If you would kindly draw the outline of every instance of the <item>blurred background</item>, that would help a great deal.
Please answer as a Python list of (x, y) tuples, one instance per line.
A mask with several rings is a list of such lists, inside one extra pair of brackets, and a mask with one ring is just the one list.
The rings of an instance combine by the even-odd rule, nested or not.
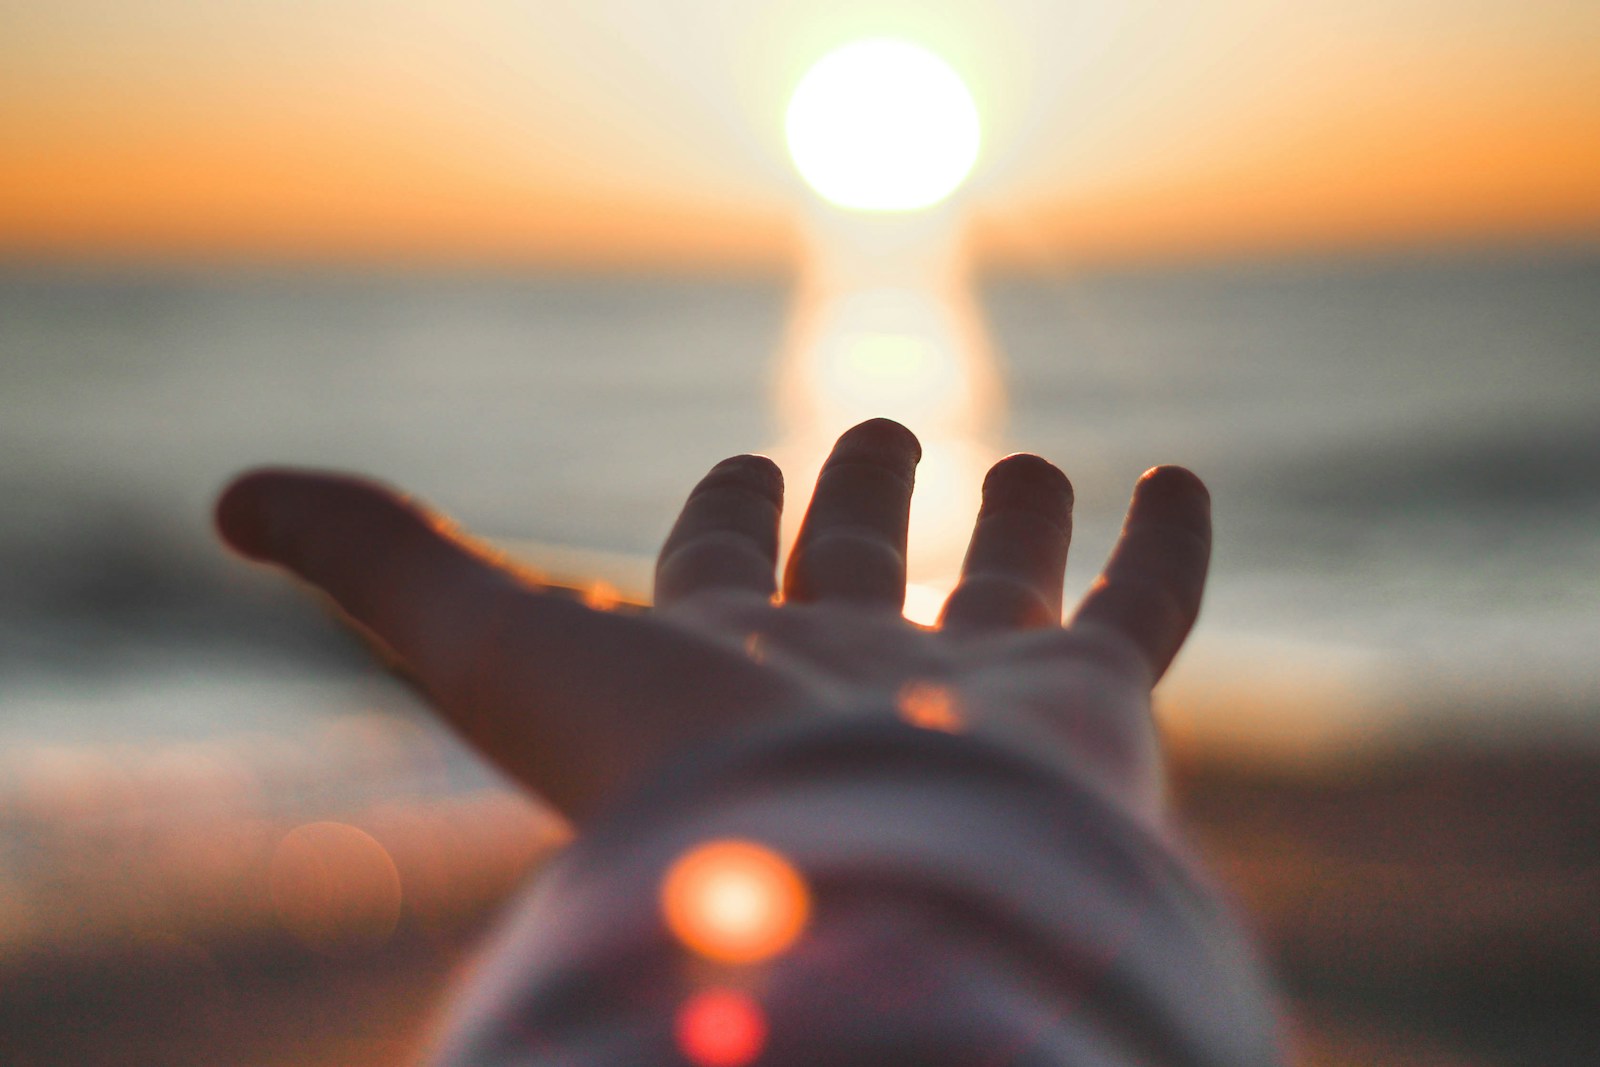
[[(1014, 449), (1052, 457), (1076, 482), (1079, 518), (1068, 597), (1082, 591), (1110, 546), (1132, 481), (1151, 464), (1181, 461), (1212, 485), (1219, 534), (1202, 625), (1158, 697), (1183, 818), (1248, 917), (1288, 994), (1298, 1064), (1589, 1064), (1600, 1045), (1600, 797), (1600, 63), (1600, 8), (1556, 0), (1103, 2), (674, 2), (0, 0), (0, 797), (0, 1061), (10, 1064), (395, 1064), (411, 1062), (484, 924), (565, 831), (443, 733), (322, 607), (215, 545), (208, 505), (229, 474), (262, 461), (355, 469), (407, 487), (591, 597), (636, 597), (684, 492), (712, 462), (739, 451), (771, 451), (791, 467), (795, 511), (818, 448), (862, 409), (902, 416), (949, 460), (924, 473), (911, 613), (936, 597), (971, 522), (982, 465)], [(850, 41), (885, 37), (930, 50), (961, 80), (981, 129), (969, 175), (931, 204), (884, 212), (841, 207), (794, 158), (791, 96), (816, 61)]]

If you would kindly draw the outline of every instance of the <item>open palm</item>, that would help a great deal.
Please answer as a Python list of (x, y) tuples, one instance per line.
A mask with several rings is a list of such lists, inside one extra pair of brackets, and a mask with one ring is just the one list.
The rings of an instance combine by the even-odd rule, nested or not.
[(740, 455), (717, 465), (693, 490), (657, 561), (655, 608), (644, 613), (598, 610), (539, 584), (429, 511), (374, 483), (342, 476), (282, 470), (253, 471), (232, 483), (218, 504), (218, 524), (227, 542), (250, 557), (280, 564), (323, 591), (394, 653), (432, 697), (440, 713), (484, 754), (576, 821), (585, 820), (687, 747), (761, 724), (804, 716), (898, 714), (920, 725), (1000, 738), (1069, 764), (1140, 809), (1152, 807), (1160, 776), (1148, 706), (1151, 691), (1196, 618), (1209, 554), (1209, 497), (1198, 479), (1179, 467), (1158, 467), (1139, 480), (1121, 538), (1099, 580), (1063, 628), (1061, 598), (1071, 521), (1072, 487), (1058, 470), (1035, 455), (1012, 455), (991, 468), (963, 572), (935, 628), (904, 620), (906, 526), (919, 445), (908, 430), (888, 420), (872, 420), (843, 434), (824, 466), (780, 585), (776, 577), (783, 479), (769, 459)]

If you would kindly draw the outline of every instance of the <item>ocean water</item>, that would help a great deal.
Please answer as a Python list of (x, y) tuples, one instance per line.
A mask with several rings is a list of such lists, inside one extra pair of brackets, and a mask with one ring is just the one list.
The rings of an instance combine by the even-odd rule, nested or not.
[[(264, 461), (361, 470), (407, 487), (486, 534), (642, 557), (656, 549), (686, 488), (717, 458), (775, 443), (773, 364), (789, 310), (786, 278), (707, 279), (493, 274), (88, 270), (11, 265), (0, 276), (0, 738), (93, 738), (231, 727), (319, 713), (296, 687), (311, 678), (344, 685), (358, 660), (349, 643), (272, 581), (227, 559), (209, 537), (208, 504), (230, 473)], [(1321, 717), (1381, 715), (1398, 702), (1503, 728), (1551, 709), (1600, 733), (1600, 252), (1566, 249), (1489, 255), (1303, 260), (980, 278), (979, 291), (1008, 392), (1005, 445), (1047, 454), (1075, 479), (1080, 517), (1068, 592), (1084, 587), (1110, 546), (1132, 479), (1156, 462), (1183, 462), (1213, 486), (1218, 542), (1205, 618), (1181, 669), (1195, 692), (1322, 690)]]

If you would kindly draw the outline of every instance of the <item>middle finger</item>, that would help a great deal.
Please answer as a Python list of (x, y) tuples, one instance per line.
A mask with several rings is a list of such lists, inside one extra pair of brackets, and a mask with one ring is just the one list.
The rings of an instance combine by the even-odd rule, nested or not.
[(1060, 625), (1064, 574), (1071, 534), (1073, 490), (1064, 473), (1035, 454), (1015, 454), (995, 464), (984, 481), (982, 504), (958, 585), (943, 610), (941, 625), (948, 631), (978, 631)]

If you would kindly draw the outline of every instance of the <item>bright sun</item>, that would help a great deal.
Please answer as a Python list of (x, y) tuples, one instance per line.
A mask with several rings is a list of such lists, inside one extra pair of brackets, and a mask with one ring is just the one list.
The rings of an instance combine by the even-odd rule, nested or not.
[(902, 212), (930, 206), (946, 198), (969, 173), (977, 157), (980, 135), (978, 112), (970, 94), (958, 75), (939, 57), (916, 45), (892, 39), (869, 39), (846, 44), (825, 55), (806, 73), (795, 90), (787, 110), (786, 131), (791, 155), (804, 178), (823, 198), (842, 208)]

